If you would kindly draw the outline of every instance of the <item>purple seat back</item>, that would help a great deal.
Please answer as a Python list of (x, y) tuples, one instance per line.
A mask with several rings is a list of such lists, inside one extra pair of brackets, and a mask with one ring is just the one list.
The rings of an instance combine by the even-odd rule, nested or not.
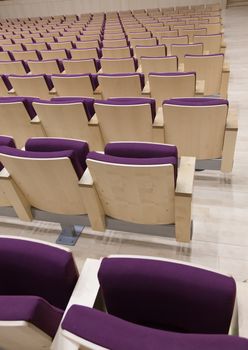
[(100, 311), (83, 306), (77, 305), (72, 305), (68, 311), (62, 323), (62, 329), (66, 330), (71, 333), (88, 341), (107, 349), (116, 350), (168, 350), (218, 350), (222, 349), (229, 350), (246, 350), (248, 346), (248, 340), (244, 338), (224, 335), (192, 334), (185, 334), (173, 332), (163, 331), (146, 327), (131, 323)]
[(153, 143), (153, 144), (149, 143), (135, 142), (110, 142), (105, 147), (105, 154), (110, 156), (131, 159), (133, 158), (137, 160), (151, 162), (151, 164), (166, 164), (171, 163), (174, 167), (175, 183), (176, 182), (177, 176), (178, 160), (178, 156), (177, 147), (173, 145), (157, 144)]
[(20, 239), (4, 238), (0, 238), (0, 274), (1, 278), (0, 291), (0, 295), (12, 296), (16, 295), (29, 296), (38, 296), (44, 299), (54, 306), (64, 310), (69, 300), (78, 278), (78, 273), (71, 253), (65, 251), (61, 249), (44, 244)]
[(195, 98), (194, 97), (192, 98), (174, 98), (163, 101), (163, 104), (175, 105), (182, 106), (210, 106), (223, 105), (227, 105), (228, 107), (228, 100), (223, 99), (219, 98), (214, 98), (202, 97), (204, 98), (199, 97)]
[(98, 277), (108, 313), (134, 323), (158, 329), (177, 331), (187, 333), (202, 333), (223, 334), (228, 333), (234, 307), (236, 288), (234, 279), (217, 273), (198, 268), (176, 263), (155, 260), (128, 258), (104, 258), (99, 269)]
[(66, 153), (60, 156), (69, 157), (76, 172), (79, 179), (80, 179), (84, 172), (87, 166), (86, 163), (86, 157), (89, 151), (88, 143), (82, 141), (70, 139), (50, 138), (31, 138), (26, 142), (25, 147), (26, 151), (32, 153), (36, 157), (35, 153), (40, 153), (42, 159), (42, 153), (46, 154), (46, 157), (55, 157), (61, 152)]

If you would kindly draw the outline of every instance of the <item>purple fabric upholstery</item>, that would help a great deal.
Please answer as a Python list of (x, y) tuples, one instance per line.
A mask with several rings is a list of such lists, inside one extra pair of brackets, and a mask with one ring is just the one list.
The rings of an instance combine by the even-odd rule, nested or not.
[(58, 74), (54, 74), (50, 77), (60, 77), (61, 79), (65, 78), (73, 78), (86, 77), (88, 76), (90, 78), (93, 90), (95, 90), (99, 84), (98, 82), (98, 78), (97, 74), (62, 74), (64, 75)]
[(99, 76), (110, 77), (123, 77), (127, 76), (125, 77), (134, 76), (139, 76), (140, 79), (141, 89), (143, 89), (145, 85), (145, 79), (144, 74), (140, 73), (123, 73), (107, 74), (102, 73), (100, 74), (99, 75)]
[(183, 350), (218, 350), (222, 349), (229, 350), (246, 350), (248, 346), (248, 340), (246, 339), (232, 336), (222, 335), (190, 334), (185, 334), (158, 330), (134, 324), (94, 309), (78, 305), (73, 305), (68, 311), (62, 323), (62, 329), (66, 330), (88, 341), (108, 349), (115, 350)]
[(99, 103), (103, 104), (120, 105), (135, 105), (146, 104), (150, 104), (151, 109), (151, 113), (152, 121), (154, 121), (156, 114), (156, 103), (155, 99), (149, 98), (144, 98), (140, 97), (142, 98), (111, 98), (104, 100), (100, 101), (99, 99)]
[(2, 80), (4, 83), (7, 89), (7, 90), (11, 90), (12, 88), (12, 86), (9, 80), (7, 75), (1, 75)]
[(31, 97), (0, 97), (0, 104), (3, 103), (9, 103), (22, 102), (25, 107), (30, 118), (31, 119), (33, 119), (36, 115), (36, 113), (32, 105), (32, 102), (37, 101), (39, 101), (39, 98)]
[(18, 239), (6, 238), (0, 237), (0, 274), (1, 278), (0, 291), (0, 295), (11, 296), (21, 295), (24, 296), (37, 296), (43, 298), (49, 303), (58, 308), (65, 309), (78, 278), (78, 273), (71, 253), (55, 247), (35, 242)]
[[(16, 148), (15, 142), (13, 138), (12, 137), (4, 136), (0, 136), (0, 146), (6, 146), (14, 148)], [(3, 166), (1, 162), (0, 165), (0, 171), (2, 170), (4, 166)]]
[(167, 77), (172, 76), (185, 76), (192, 75), (196, 76), (196, 73), (194, 72), (177, 72), (163, 73), (151, 72), (147, 75), (152, 76), (150, 75), (155, 76), (169, 76)]
[(54, 87), (51, 79), (49, 75), (45, 74), (26, 75), (18, 75), (10, 74), (12, 75), (8, 75), (8, 77), (16, 77), (30, 79), (28, 78), (39, 77), (43, 77), (46, 83), (49, 90), (50, 90)]
[(59, 155), (62, 156), (69, 157), (75, 170), (77, 174), (79, 179), (80, 179), (84, 172), (87, 166), (85, 160), (86, 162), (86, 157), (89, 151), (88, 143), (81, 141), (77, 140), (54, 138), (32, 138), (28, 139), (25, 145), (26, 152), (31, 152), (34, 157), (37, 155), (34, 154), (40, 153), (42, 158), (46, 158), (42, 156), (43, 152), (46, 153), (46, 157), (53, 157), (57, 153), (67, 153), (67, 155)]
[(228, 333), (235, 301), (236, 288), (234, 279), (217, 273), (198, 268), (171, 262), (130, 258), (104, 258), (99, 270), (98, 276), (108, 313), (134, 323), (154, 328), (189, 333), (202, 333), (223, 334)]
[(42, 102), (50, 104), (57, 103), (55, 104), (70, 103), (83, 103), (84, 107), (88, 120), (90, 120), (93, 116), (95, 114), (94, 103), (95, 100), (92, 98), (74, 97), (54, 97), (56, 98), (52, 98), (51, 101), (40, 101)]
[(9, 296), (0, 296), (0, 321), (19, 321), (23, 320), (32, 324), (53, 338), (57, 330), (63, 315), (63, 310), (53, 306), (44, 299), (40, 297), (34, 296), (20, 296), (13, 295)]
[(174, 98), (167, 100), (163, 101), (163, 104), (189, 106), (204, 106), (223, 105), (228, 105), (228, 101), (224, 99), (218, 98), (214, 98), (202, 97), (204, 98), (198, 97), (200, 98)]

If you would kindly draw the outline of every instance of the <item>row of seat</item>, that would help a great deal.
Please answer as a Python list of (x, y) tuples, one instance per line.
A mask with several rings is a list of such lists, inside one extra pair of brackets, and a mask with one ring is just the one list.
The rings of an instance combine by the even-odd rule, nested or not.
[(230, 276), (182, 262), (148, 257), (126, 256), (111, 256), (99, 260), (87, 259), (79, 276), (72, 253), (66, 249), (43, 242), (14, 237), (0, 236), (0, 274), (1, 278), (0, 299), (0, 346), (5, 349), (38, 350), (51, 348), (55, 350), (68, 349), (78, 349), (82, 347), (118, 350), (160, 349), (191, 350), (201, 347), (205, 350), (246, 350), (248, 345), (246, 321), (240, 325), (238, 338), (237, 303), (240, 312), (244, 312), (244, 306), (241, 302), (247, 293), (246, 283), (238, 283)]
[(12, 135), (18, 147), (23, 147), (27, 139), (31, 137), (60, 137), (84, 140), (88, 142), (91, 150), (102, 151), (108, 142), (127, 141), (152, 142), (175, 144), (178, 148), (180, 156), (194, 156), (198, 160), (215, 159), (222, 159), (221, 171), (228, 172), (232, 170), (237, 130), (237, 118), (231, 109), (229, 112), (228, 101), (214, 98), (184, 98), (172, 99), (163, 101), (162, 108), (156, 110), (155, 100), (148, 98), (113, 98), (106, 100), (97, 100), (86, 98), (54, 98), (50, 101), (34, 98), (16, 97), (0, 98), (0, 131), (6, 135)]

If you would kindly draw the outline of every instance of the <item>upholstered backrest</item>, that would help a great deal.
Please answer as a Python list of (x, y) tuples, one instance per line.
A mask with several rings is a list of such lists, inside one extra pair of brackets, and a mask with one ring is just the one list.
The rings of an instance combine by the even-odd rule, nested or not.
[(202, 269), (173, 262), (134, 258), (114, 258), (103, 259), (98, 275), (105, 303), (108, 313), (134, 323), (154, 328), (186, 333), (199, 333), (222, 334), (228, 333), (234, 307), (236, 288), (234, 279), (230, 277)]
[(78, 278), (78, 272), (71, 253), (64, 250), (40, 243), (20, 239), (8, 238), (0, 238), (0, 274), (1, 278), (0, 291), (0, 295), (30, 295), (39, 296), (43, 298), (53, 305), (61, 309), (65, 309)]
[[(177, 158), (164, 152), (162, 157), (160, 152), (156, 155), (145, 157), (139, 157), (140, 152), (146, 154), (146, 149), (150, 148), (154, 149), (154, 144), (143, 144), (137, 145), (133, 143), (124, 143), (127, 152), (124, 156), (115, 154), (113, 155), (108, 153), (109, 147), (106, 148), (105, 154), (90, 152), (87, 158), (87, 163), (106, 215), (122, 220), (137, 223), (147, 224), (174, 223), (174, 202), (175, 170), (177, 162)], [(132, 144), (134, 149), (141, 148), (135, 155), (132, 149)]]
[(83, 198), (78, 186), (78, 180), (83, 174), (85, 167), (85, 159), (88, 152), (88, 146), (86, 142), (75, 140), (69, 140), (42, 138), (28, 140), (26, 145), (27, 151), (16, 150), (5, 146), (0, 147), (0, 159), (16, 184), (21, 190), (30, 206), (43, 210), (60, 214), (76, 215), (85, 213)]
[(219, 94), (220, 92), (222, 76), (222, 72), (224, 60), (224, 54), (213, 54), (211, 55), (186, 55), (184, 61), (184, 66), (185, 70), (194, 69), (197, 76), (197, 80), (204, 80), (205, 83), (204, 88), (204, 94), (207, 95)]
[(160, 107), (163, 101), (168, 98), (179, 97), (194, 97), (195, 93), (196, 76), (194, 72), (180, 73), (182, 72), (168, 73), (153, 73), (153, 72), (148, 75), (149, 83), (150, 83), (151, 97), (156, 99), (157, 106)]

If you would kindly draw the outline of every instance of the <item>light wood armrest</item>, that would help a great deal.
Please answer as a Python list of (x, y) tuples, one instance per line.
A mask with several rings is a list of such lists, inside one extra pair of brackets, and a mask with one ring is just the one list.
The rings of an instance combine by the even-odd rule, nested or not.
[(222, 71), (225, 72), (230, 72), (230, 66), (228, 61), (224, 61), (223, 66), (223, 67)]
[(98, 119), (96, 114), (95, 113), (88, 123), (88, 125), (93, 126), (98, 126), (99, 124)]
[(247, 304), (248, 296), (248, 283), (246, 282), (238, 282), (236, 283), (237, 289), (237, 294), (238, 314), (239, 334), (239, 336), (243, 337), (248, 338), (248, 302)]
[(180, 162), (180, 166), (178, 170), (178, 175), (177, 180), (176, 191), (175, 189), (176, 196), (192, 196), (195, 167), (195, 163), (196, 161), (195, 157), (181, 157)]
[(237, 110), (235, 109), (229, 109), (227, 117), (226, 126), (226, 130), (238, 130), (238, 117)]
[(164, 127), (164, 122), (163, 111), (162, 107), (159, 107), (153, 123), (153, 127), (157, 128), (157, 127), (159, 128)]
[(140, 64), (136, 72), (138, 73), (142, 73), (142, 66)]
[(61, 322), (52, 344), (51, 349), (55, 350), (64, 349), (63, 345), (64, 341), (62, 334), (61, 324), (69, 308), (74, 304), (81, 305), (93, 308), (94, 304), (96, 300), (99, 289), (99, 284), (97, 276), (98, 272), (101, 262), (101, 260), (91, 259), (87, 259), (83, 267), (76, 285), (70, 299), (65, 311)]
[(150, 94), (150, 88), (149, 81), (147, 81), (142, 91), (142, 93), (146, 94)]
[(38, 116), (37, 115), (32, 119), (31, 118), (30, 123), (33, 124), (40, 124), (40, 120)]
[(53, 95), (57, 94), (57, 92), (55, 88), (51, 88), (53, 89), (49, 90), (49, 94)]
[(178, 68), (178, 72), (184, 72), (184, 63), (179, 63)]
[(12, 89), (8, 90), (8, 94), (15, 94), (15, 91), (13, 87)]
[(79, 186), (92, 187), (93, 185), (93, 179), (88, 168), (87, 168), (79, 181)]
[(226, 48), (226, 42), (223, 40), (222, 39), (221, 46), (222, 48)]
[(205, 87), (205, 80), (197, 80), (196, 83), (196, 94), (199, 95), (204, 95)]

